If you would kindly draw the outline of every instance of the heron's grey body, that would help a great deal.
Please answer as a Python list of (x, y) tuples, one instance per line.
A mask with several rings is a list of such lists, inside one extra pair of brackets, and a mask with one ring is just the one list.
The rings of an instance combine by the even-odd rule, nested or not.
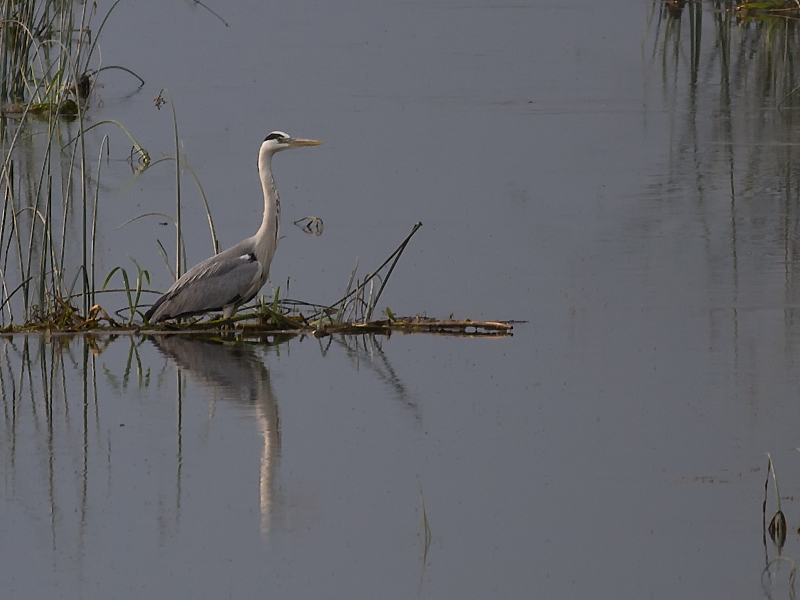
[(268, 279), (270, 265), (277, 247), (280, 215), (280, 202), (271, 171), (271, 162), (275, 152), (294, 147), (320, 145), (319, 141), (293, 138), (282, 132), (277, 131), (269, 134), (260, 147), (258, 165), (264, 196), (264, 212), (261, 225), (255, 235), (244, 240), (232, 247), (199, 263), (177, 280), (165, 294), (161, 296), (145, 314), (150, 324), (165, 320), (222, 310), (224, 318), (229, 318), (244, 304), (253, 299)]

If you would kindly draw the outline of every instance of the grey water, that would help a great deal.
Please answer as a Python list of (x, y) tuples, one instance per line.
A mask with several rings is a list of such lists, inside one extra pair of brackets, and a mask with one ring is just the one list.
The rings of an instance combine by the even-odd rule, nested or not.
[[(389, 255), (418, 220), (423, 223), (393, 274), (380, 304), (398, 315), (517, 320), (512, 338), (485, 339), (415, 336), (274, 339), (256, 344), (174, 337), (18, 336), (0, 339), (0, 459), (0, 587), (3, 598), (208, 598), (293, 597), (367, 598), (790, 597), (791, 560), (798, 560), (800, 333), (798, 259), (797, 100), (792, 58), (798, 47), (794, 25), (741, 21), (718, 3), (687, 3), (678, 17), (657, 2), (397, 2), (207, 3), (225, 22), (193, 2), (123, 2), (113, 10), (99, 39), (103, 64), (125, 66), (147, 81), (143, 88), (119, 70), (103, 71), (92, 96), (88, 119), (122, 121), (154, 158), (174, 155), (173, 106), (184, 159), (202, 182), (223, 248), (253, 233), (262, 215), (255, 153), (272, 129), (323, 140), (324, 146), (280, 154), (273, 165), (282, 200), (283, 234), (265, 293), (277, 288), (305, 301), (332, 302), (343, 293), (354, 264), (367, 271)], [(156, 290), (170, 285), (157, 243), (170, 244), (175, 232), (157, 215), (121, 225), (141, 213), (175, 213), (174, 162), (162, 162), (140, 173), (125, 160), (130, 144), (120, 130), (97, 128), (86, 137), (94, 157), (108, 132), (111, 159), (103, 165), (98, 231), (98, 274), (135, 261), (150, 271)], [(184, 223), (190, 264), (213, 251), (199, 190), (184, 172)], [(790, 534), (782, 550), (762, 535), (767, 451), (774, 460)], [(309, 236), (291, 223), (310, 214), (325, 221), (323, 236)], [(127, 306), (119, 295), (102, 299), (109, 310)], [(153, 101), (165, 87), (172, 104), (157, 109)], [(767, 520), (776, 503), (770, 486)]]

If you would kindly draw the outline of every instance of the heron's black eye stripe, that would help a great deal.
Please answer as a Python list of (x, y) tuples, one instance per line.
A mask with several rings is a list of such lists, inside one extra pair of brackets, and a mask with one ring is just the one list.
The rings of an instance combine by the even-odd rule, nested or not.
[(286, 137), (282, 134), (277, 132), (271, 132), (265, 139), (265, 141), (280, 139)]

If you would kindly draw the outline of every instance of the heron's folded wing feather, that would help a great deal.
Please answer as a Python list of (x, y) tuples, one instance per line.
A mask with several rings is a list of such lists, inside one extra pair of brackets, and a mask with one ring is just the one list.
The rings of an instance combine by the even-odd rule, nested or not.
[(227, 305), (245, 300), (255, 279), (259, 277), (262, 267), (251, 253), (234, 257), (226, 256), (222, 253), (200, 263), (189, 271), (170, 288), (163, 303), (158, 312), (158, 316), (169, 318), (212, 310), (219, 310)]
[(251, 252), (239, 250), (236, 246), (211, 257), (202, 261), (193, 267), (172, 285), (169, 291), (176, 291), (181, 288), (186, 286), (189, 282), (209, 277), (219, 277), (256, 261), (255, 257)]

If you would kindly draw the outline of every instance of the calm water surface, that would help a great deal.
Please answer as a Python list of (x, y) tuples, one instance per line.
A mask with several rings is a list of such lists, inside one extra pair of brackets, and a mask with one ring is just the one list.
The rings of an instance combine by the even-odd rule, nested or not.
[[(389, 339), (304, 339), (253, 345), (183, 339), (14, 337), (1, 343), (0, 486), (0, 581), (4, 598), (283, 597), (375, 598), (788, 597), (789, 563), (761, 576), (777, 549), (761, 540), (766, 451), (776, 462), (790, 532), (783, 556), (800, 558), (797, 532), (800, 302), (797, 275), (800, 183), (794, 165), (797, 99), (781, 101), (795, 85), (785, 58), (797, 49), (794, 30), (768, 34), (757, 23), (744, 27), (710, 4), (688, 4), (678, 21), (650, 2), (504, 4), (451, 2), (241, 3), (214, 7), (228, 26), (194, 3), (120, 2), (102, 34), (103, 62), (132, 68), (148, 82), (140, 92), (121, 71), (105, 71), (93, 98), (92, 120), (120, 119), (155, 157), (174, 154), (171, 111), (152, 105), (161, 88), (170, 89), (184, 152), (209, 198), (223, 247), (251, 234), (262, 212), (255, 162), (259, 142), (273, 128), (325, 141), (322, 147), (279, 155), (274, 166), (283, 202), (283, 237), (270, 282), (307, 301), (332, 302), (342, 291), (357, 259), (365, 270), (382, 262), (419, 220), (423, 222), (382, 298), (398, 314), (525, 320), (511, 338), (488, 340), (396, 335)], [(138, 213), (174, 211), (173, 162), (133, 175), (125, 160), (128, 142), (114, 131), (103, 179), (98, 273), (135, 259), (151, 271), (156, 289), (170, 285), (155, 240), (171, 243), (172, 232), (152, 217), (115, 229)], [(212, 252), (198, 192), (185, 182), (189, 263)], [(290, 223), (309, 214), (325, 219), (325, 234), (312, 239)], [(432, 537), (425, 548), (423, 506)]]

